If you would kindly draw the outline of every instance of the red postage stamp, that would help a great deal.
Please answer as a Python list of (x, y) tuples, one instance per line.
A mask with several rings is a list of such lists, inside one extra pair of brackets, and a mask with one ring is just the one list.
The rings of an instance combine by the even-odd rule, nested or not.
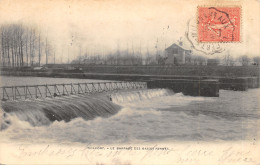
[(201, 42), (239, 42), (240, 40), (240, 34), (241, 8), (239, 7), (199, 7), (198, 10), (198, 41)]

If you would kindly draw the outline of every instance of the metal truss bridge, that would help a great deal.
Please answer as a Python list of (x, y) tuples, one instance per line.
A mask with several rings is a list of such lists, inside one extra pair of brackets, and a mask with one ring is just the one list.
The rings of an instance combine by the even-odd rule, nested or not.
[(71, 95), (84, 94), (88, 95), (98, 93), (113, 91), (132, 89), (144, 89), (148, 88), (146, 82), (132, 82), (122, 81), (120, 82), (101, 82), (85, 83), (81, 83), (59, 84), (55, 84), (37, 85), (15, 86), (6, 86), (0, 87), (0, 92), (1, 96), (0, 97), (2, 101), (6, 101), (23, 100), (30, 99), (45, 98), (52, 97), (67, 96)]

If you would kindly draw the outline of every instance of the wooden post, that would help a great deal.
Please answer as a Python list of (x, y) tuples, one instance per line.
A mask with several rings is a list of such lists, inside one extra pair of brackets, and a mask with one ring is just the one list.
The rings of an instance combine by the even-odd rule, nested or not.
[(37, 95), (37, 84), (35, 87), (35, 97), (38, 98)]
[(25, 86), (25, 99), (27, 99), (27, 86)]
[(13, 92), (13, 88), (14, 88), (16, 87), (12, 87), (13, 100), (17, 99), (16, 98), (16, 94), (15, 96), (16, 91)]
[(24, 86), (24, 94), (26, 100), (25, 92), (26, 94), (26, 86)]
[(46, 98), (47, 96), (47, 83), (45, 86)]
[(5, 100), (5, 96), (4, 91), (5, 91), (5, 87), (2, 87), (3, 91), (3, 96), (2, 100)]

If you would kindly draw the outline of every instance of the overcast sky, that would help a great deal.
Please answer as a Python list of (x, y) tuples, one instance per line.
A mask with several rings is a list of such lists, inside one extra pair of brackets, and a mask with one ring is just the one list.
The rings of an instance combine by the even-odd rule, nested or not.
[[(207, 4), (206, 1), (185, 0), (181, 1), (173, 0), (169, 1), (165, 0), (131, 0), (94, 0), (76, 0), (72, 1), (68, 0), (0, 0), (0, 24), (11, 23), (22, 23), (26, 25), (35, 26), (42, 30), (42, 34), (47, 34), (55, 46), (56, 50), (57, 60), (62, 56), (66, 56), (69, 47), (72, 56), (77, 56), (80, 45), (82, 48), (82, 52), (86, 50), (90, 52), (95, 50), (96, 51), (110, 52), (119, 49), (126, 49), (128, 44), (129, 49), (133, 47), (139, 51), (141, 44), (141, 50), (144, 54), (147, 50), (154, 52), (157, 39), (158, 38), (159, 49), (161, 50), (175, 42), (182, 37), (186, 47), (190, 48), (191, 45), (185, 41), (185, 31), (187, 31), (187, 23), (189, 19), (196, 17), (197, 6)], [(238, 5), (242, 6), (242, 27), (241, 31), (242, 43), (222, 45), (229, 51), (231, 55), (238, 56), (245, 54), (253, 56), (257, 55), (260, 56), (260, 3), (256, 0), (249, 0), (228, 4), (231, 5)], [(221, 54), (212, 55), (216, 57), (228, 52), (226, 51)], [(224, 4), (218, 1), (217, 5)]]

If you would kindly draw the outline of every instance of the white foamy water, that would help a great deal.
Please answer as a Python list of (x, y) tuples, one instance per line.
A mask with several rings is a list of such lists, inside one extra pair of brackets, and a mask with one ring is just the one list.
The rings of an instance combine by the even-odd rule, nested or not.
[[(41, 100), (36, 103), (42, 107), (49, 107), (42, 112), (40, 107), (35, 107), (33, 103), (23, 105), (19, 103), (20, 112), (10, 113), (4, 118), (7, 128), (0, 131), (1, 141), (26, 141), (32, 143), (48, 143), (52, 142), (57, 143), (63, 142), (74, 143), (104, 143), (108, 144), (113, 143), (143, 142), (166, 141), (194, 141), (201, 140), (205, 141), (240, 140), (258, 138), (259, 128), (255, 126), (259, 123), (259, 89), (251, 89), (246, 92), (220, 90), (220, 98), (199, 97), (185, 96), (181, 93), (177, 93), (164, 89), (132, 91), (111, 94), (112, 102), (106, 97), (76, 96), (64, 98), (59, 98), (55, 100)], [(54, 112), (58, 115), (56, 119), (67, 119), (50, 121), (52, 118), (45, 113), (50, 114)], [(26, 117), (33, 118), (33, 121), (29, 121), (21, 114), (30, 112)], [(70, 113), (69, 117), (65, 115)], [(29, 105), (28, 109), (24, 109)]]

